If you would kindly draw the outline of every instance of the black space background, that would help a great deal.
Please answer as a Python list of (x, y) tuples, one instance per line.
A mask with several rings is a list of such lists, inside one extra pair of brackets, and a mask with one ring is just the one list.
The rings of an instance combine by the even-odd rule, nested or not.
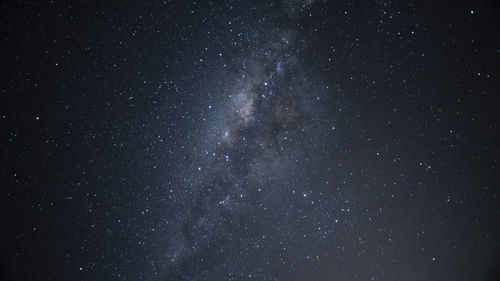
[[(408, 3), (403, 1), (110, 1), (110, 2), (49, 1), (5, 1), (0, 6), (1, 256), (3, 280), (497, 280), (500, 252), (499, 67), (500, 66), (499, 6), (494, 1), (438, 1)], [(251, 141), (262, 141), (274, 147), (275, 139), (289, 133), (299, 144), (290, 145), (279, 143), (279, 155), (272, 157), (242, 145), (238, 138), (233, 146), (217, 146), (215, 132), (225, 126), (238, 126), (222, 112), (229, 102), (228, 93), (247, 85), (236, 78), (245, 72), (241, 65), (263, 62), (272, 66), (275, 60), (266, 61), (264, 51), (275, 42), (275, 29), (293, 33), (293, 45), (282, 54), (289, 59), (284, 74), (268, 69), (252, 74), (253, 84), (274, 73), (273, 89), (280, 97), (271, 103), (272, 111), (284, 104), (296, 106), (287, 131), (258, 131), (261, 125), (247, 125), (236, 130)], [(237, 182), (250, 195), (261, 181), (265, 196), (234, 197), (224, 184)], [(272, 171), (272, 181), (264, 168), (254, 174), (246, 170), (251, 163), (288, 162), (282, 170)], [(221, 182), (214, 202), (230, 197), (231, 208), (214, 203), (204, 190), (207, 183)], [(201, 162), (199, 159), (213, 150), (231, 156), (231, 161)], [(283, 121), (256, 105), (255, 116), (274, 125)], [(192, 226), (203, 221), (201, 234)]]

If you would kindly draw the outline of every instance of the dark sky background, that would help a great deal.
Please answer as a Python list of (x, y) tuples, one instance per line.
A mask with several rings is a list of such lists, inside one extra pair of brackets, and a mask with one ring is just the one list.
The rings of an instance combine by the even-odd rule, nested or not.
[(276, 280), (297, 281), (334, 280), (498, 280), (500, 247), (499, 97), (500, 35), (499, 5), (492, 1), (319, 1), (307, 0), (275, 1), (93, 1), (2, 1), (0, 27), (1, 93), (0, 97), (1, 155), (1, 280)]

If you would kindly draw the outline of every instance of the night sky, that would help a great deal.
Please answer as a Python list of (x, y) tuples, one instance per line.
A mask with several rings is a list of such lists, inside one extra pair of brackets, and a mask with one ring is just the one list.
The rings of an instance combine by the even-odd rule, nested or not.
[(93, 1), (2, 1), (0, 23), (0, 51), (1, 205), (0, 280), (258, 280), (295, 281), (404, 280), (496, 280), (500, 275), (500, 76), (500, 9), (496, 1), (448, 2), (282, 0), (278, 1)]

